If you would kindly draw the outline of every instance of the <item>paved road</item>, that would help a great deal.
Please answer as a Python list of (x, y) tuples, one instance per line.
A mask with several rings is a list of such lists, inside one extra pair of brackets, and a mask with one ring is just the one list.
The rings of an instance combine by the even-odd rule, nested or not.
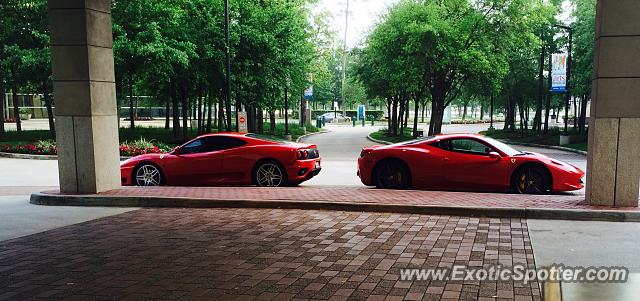
[(554, 264), (563, 264), (567, 266), (578, 267), (623, 266), (628, 268), (631, 274), (628, 283), (562, 283), (563, 301), (570, 301), (610, 300), (625, 301), (637, 300), (640, 293), (640, 243), (640, 223), (627, 223), (580, 221), (538, 220), (527, 220), (537, 268)]

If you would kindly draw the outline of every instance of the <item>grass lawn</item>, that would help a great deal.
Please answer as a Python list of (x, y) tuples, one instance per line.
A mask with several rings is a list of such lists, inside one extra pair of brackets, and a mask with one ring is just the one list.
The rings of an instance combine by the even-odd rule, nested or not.
[(381, 130), (371, 133), (370, 136), (375, 139), (388, 142), (395, 143), (406, 141), (414, 139), (412, 135), (412, 129), (405, 129), (402, 135), (398, 136), (388, 136), (387, 133), (387, 129), (381, 129)]
[[(544, 145), (559, 146), (559, 143), (561, 131), (557, 128), (552, 128), (547, 135), (539, 134), (532, 131), (522, 132), (519, 130), (514, 131), (506, 130), (494, 130), (481, 132), (483, 135), (502, 140), (515, 142), (539, 144)], [(572, 143), (567, 145), (562, 145), (565, 147), (583, 151), (587, 151), (587, 135), (578, 135), (577, 130), (571, 129), (569, 131), (570, 139)]]

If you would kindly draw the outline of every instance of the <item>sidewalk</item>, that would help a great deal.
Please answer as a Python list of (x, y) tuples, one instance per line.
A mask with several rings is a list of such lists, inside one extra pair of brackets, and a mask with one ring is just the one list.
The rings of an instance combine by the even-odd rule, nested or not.
[(483, 193), (401, 190), (385, 190), (366, 188), (342, 187), (304, 187), (282, 188), (231, 187), (127, 187), (95, 195), (63, 195), (56, 191), (49, 191), (32, 195), (31, 202), (35, 204), (51, 205), (101, 206), (162, 207), (188, 207), (275, 208), (340, 210), (379, 212), (433, 214), (447, 214), (473, 216), (596, 220), (617, 221), (640, 221), (640, 208), (634, 207), (619, 208), (587, 205), (582, 195), (523, 195), (499, 193)]
[(450, 267), (454, 265), (480, 266), (494, 264), (535, 266), (526, 223), (523, 219), (478, 218), (405, 214), (341, 212), (332, 211), (263, 209), (156, 209), (143, 209), (49, 231), (0, 243), (0, 299), (20, 300), (38, 298), (81, 300), (88, 299), (113, 300), (169, 299), (184, 300), (404, 300), (541, 300), (537, 282), (525, 283), (508, 281), (400, 281), (400, 268)]

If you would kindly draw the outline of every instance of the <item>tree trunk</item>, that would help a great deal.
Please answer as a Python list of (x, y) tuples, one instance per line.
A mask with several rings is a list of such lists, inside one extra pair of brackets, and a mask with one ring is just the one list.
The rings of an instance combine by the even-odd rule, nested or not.
[(164, 128), (167, 129), (171, 128), (170, 127), (170, 101), (167, 99), (165, 102), (165, 124)]
[(408, 122), (410, 111), (410, 101), (408, 97), (406, 97), (405, 104), (405, 110), (404, 123), (402, 135), (404, 135), (404, 129), (408, 129)]
[(207, 104), (206, 103), (207, 109), (207, 113), (206, 132), (211, 134), (212, 130), (212, 112), (213, 104), (212, 106), (213, 100), (213, 95), (214, 95), (213, 91), (210, 91), (207, 96), (206, 100)]
[(179, 103), (177, 95), (177, 88), (173, 82), (172, 82), (170, 86), (171, 92), (172, 110), (173, 136), (176, 141), (181, 141), (185, 138), (182, 137), (182, 133), (180, 127), (180, 120)]
[(4, 110), (6, 93), (5, 91), (5, 87), (3, 81), (4, 81), (1, 77), (0, 80), (0, 141), (3, 141), (6, 133), (5, 126), (4, 127), (5, 119), (5, 112)]
[(226, 95), (223, 93), (219, 95), (218, 100), (218, 124), (217, 122), (219, 132), (226, 130), (225, 120), (225, 114), (226, 100)]
[(131, 129), (135, 128), (135, 116), (134, 109), (133, 90), (133, 77), (131, 74), (129, 77), (129, 100), (130, 110), (129, 114), (130, 120), (130, 127)]
[(196, 107), (197, 123), (197, 134), (198, 136), (202, 134), (203, 130), (202, 115), (202, 90), (200, 87), (198, 90), (198, 95), (196, 100), (196, 104), (197, 108)]
[(443, 92), (435, 88), (431, 93), (432, 97), (431, 114), (431, 118), (429, 124), (429, 130), (428, 135), (435, 135), (441, 133), (442, 124), (444, 112), (445, 106), (444, 108), (445, 101)]
[(261, 107), (257, 107), (256, 110), (257, 121), (256, 128), (256, 132), (260, 134), (261, 134), (264, 132), (264, 128), (263, 111)]
[(275, 134), (276, 126), (276, 115), (274, 110), (270, 110), (269, 112), (270, 126), (270, 132), (271, 134)]
[(14, 117), (16, 124), (17, 132), (21, 132), (22, 131), (20, 114), (19, 115), (20, 107), (19, 102), (17, 96), (17, 88), (15, 85), (12, 89), (12, 97), (13, 103)]
[(484, 103), (481, 103), (480, 110), (480, 118), (478, 118), (482, 121), (484, 118), (484, 112), (485, 110)]
[(588, 94), (584, 94), (582, 97), (581, 106), (580, 118), (579, 123), (579, 134), (581, 135), (585, 133), (586, 127), (586, 118), (588, 99)]
[(182, 112), (182, 136), (184, 139), (188, 139), (189, 135), (189, 106), (188, 89), (188, 85), (184, 85), (186, 86), (181, 87), (181, 92), (182, 92), (180, 96), (181, 98)]
[(462, 120), (465, 120), (467, 115), (468, 103), (468, 101), (464, 101), (463, 104), (463, 109)]
[(419, 98), (420, 97), (416, 96), (414, 102), (414, 112), (413, 131), (413, 136), (414, 138), (418, 137), (418, 132), (417, 134), (418, 128), (418, 121), (419, 115), (418, 117), (419, 109)]
[(392, 124), (392, 116), (391, 112), (392, 108), (392, 98), (387, 97), (386, 101), (387, 111), (387, 128), (388, 134), (390, 130), (391, 132)]
[(48, 117), (49, 129), (51, 138), (54, 139), (56, 138), (56, 134), (54, 120), (54, 115), (52, 107), (52, 100), (48, 90), (48, 84), (46, 81), (43, 86), (43, 94)]
[(392, 106), (391, 126), (390, 131), (390, 135), (394, 137), (398, 135), (398, 97), (393, 97)]

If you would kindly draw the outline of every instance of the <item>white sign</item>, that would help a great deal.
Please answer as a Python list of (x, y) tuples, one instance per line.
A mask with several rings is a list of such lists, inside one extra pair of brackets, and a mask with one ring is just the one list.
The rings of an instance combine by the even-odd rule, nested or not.
[(552, 68), (551, 72), (552, 80), (552, 85), (551, 90), (554, 92), (566, 92), (566, 87), (567, 65), (567, 60), (568, 56), (567, 53), (561, 53), (557, 54), (552, 54)]
[(336, 110), (338, 109), (338, 103), (339, 102), (335, 101), (333, 103), (333, 109)]
[(241, 133), (246, 133), (248, 132), (247, 123), (247, 113), (245, 112), (238, 112), (238, 132)]

